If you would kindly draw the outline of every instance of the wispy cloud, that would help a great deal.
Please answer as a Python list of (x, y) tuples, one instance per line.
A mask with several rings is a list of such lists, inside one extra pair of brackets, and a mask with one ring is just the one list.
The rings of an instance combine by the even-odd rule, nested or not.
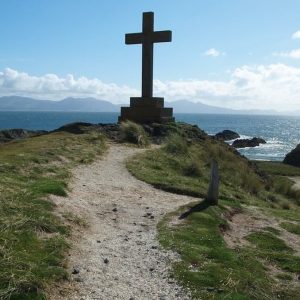
[(203, 53), (205, 56), (218, 57), (226, 54), (224, 53), (226, 52), (222, 52), (220, 51), (215, 49), (215, 48), (211, 48), (209, 49)]
[[(272, 64), (268, 65), (249, 66), (245, 65), (230, 71), (228, 75), (230, 79), (221, 81), (203, 80), (184, 80), (168, 81), (154, 80), (154, 89), (155, 95), (164, 97), (168, 101), (184, 99), (195, 101), (200, 101), (207, 104), (239, 109), (243, 108), (260, 109), (295, 110), (300, 110), (300, 68), (289, 66), (285, 64)], [(59, 100), (68, 97), (93, 97), (99, 99), (109, 100), (114, 103), (123, 103), (128, 102), (130, 97), (140, 95), (140, 90), (124, 85), (122, 86), (112, 83), (105, 83), (99, 79), (90, 79), (86, 77), (75, 78), (72, 74), (65, 77), (60, 77), (54, 74), (48, 74), (41, 76), (34, 76), (11, 69), (5, 69), (0, 75), (0, 96), (9, 95), (15, 95), (26, 96), (41, 99)]]
[(283, 52), (274, 52), (273, 55), (274, 56), (288, 57), (289, 58), (300, 59), (300, 49), (294, 49), (294, 50)]
[(292, 39), (300, 39), (300, 30), (296, 31), (294, 34), (293, 32)]

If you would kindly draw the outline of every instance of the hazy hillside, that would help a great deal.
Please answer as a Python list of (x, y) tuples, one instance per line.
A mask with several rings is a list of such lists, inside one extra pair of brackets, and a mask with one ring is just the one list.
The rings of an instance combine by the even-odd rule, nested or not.
[(230, 109), (219, 107), (207, 105), (200, 102), (195, 103), (187, 100), (178, 100), (180, 101), (171, 102), (167, 102), (166, 105), (167, 106), (173, 107), (175, 113), (202, 113), (223, 114), (278, 114), (278, 112), (274, 110), (238, 110)]
[[(120, 112), (120, 106), (128, 106), (128, 104), (118, 105), (112, 104), (111, 102), (104, 100), (100, 100), (93, 98), (67, 98), (59, 101), (43, 100), (38, 100), (26, 97), (11, 96), (0, 97), (0, 111), (61, 111), (72, 112)], [(169, 102), (165, 102), (165, 107), (173, 107), (175, 113), (183, 113), (228, 114), (267, 114), (272, 115), (281, 114), (277, 111), (273, 110), (237, 110), (213, 106), (207, 105), (200, 102), (195, 103), (187, 100), (178, 100), (180, 101)], [(290, 112), (286, 111), (285, 114), (296, 115), (300, 115), (300, 111)]]
[(67, 98), (60, 101), (40, 100), (33, 99), (24, 97), (12, 96), (0, 97), (0, 111), (67, 111), (90, 112), (115, 112), (119, 111), (119, 107), (107, 101), (94, 99), (95, 98)]

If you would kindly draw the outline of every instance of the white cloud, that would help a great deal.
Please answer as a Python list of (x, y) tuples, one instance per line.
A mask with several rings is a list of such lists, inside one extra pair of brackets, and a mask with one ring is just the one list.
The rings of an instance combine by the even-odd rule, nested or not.
[(278, 56), (292, 58), (296, 59), (300, 59), (300, 49), (296, 49), (286, 52), (282, 52), (276, 53), (278, 52), (273, 53), (273, 56)]
[[(205, 80), (188, 80), (168, 81), (154, 80), (154, 87), (155, 95), (165, 97), (165, 101), (171, 101), (183, 99), (202, 102), (211, 105), (219, 106), (238, 109), (272, 109), (283, 110), (300, 110), (300, 68), (293, 67), (283, 64), (270, 64), (272, 65), (242, 66), (230, 71), (228, 80), (217, 81)], [(128, 102), (131, 96), (140, 96), (140, 90), (129, 87), (117, 85), (113, 83), (105, 83), (98, 79), (91, 79), (84, 77), (75, 78), (72, 74), (63, 78), (53, 74), (48, 74), (41, 76), (34, 76), (11, 69), (5, 69), (0, 75), (0, 96), (9, 95), (16, 95), (27, 96), (40, 99), (58, 100), (67, 97), (94, 97), (100, 99), (108, 100), (114, 103), (123, 103)]]
[(42, 99), (59, 100), (66, 97), (93, 97), (100, 99), (108, 100), (114, 103), (123, 103), (128, 100), (130, 96), (136, 96), (140, 93), (136, 90), (125, 85), (123, 86), (119, 86), (113, 83), (105, 83), (98, 79), (89, 79), (85, 77), (76, 78), (72, 75), (68, 75), (64, 78), (58, 76), (54, 74), (48, 74), (41, 76), (34, 76), (8, 68), (1, 72), (0, 73), (0, 96), (7, 95), (19, 95), (37, 98), (38, 99)]
[(292, 38), (295, 39), (300, 39), (300, 30), (296, 31), (294, 34), (293, 32)]
[(211, 48), (206, 51), (204, 53), (205, 56), (218, 57), (222, 55), (225, 55), (225, 52), (221, 52), (215, 49), (215, 48)]
[(153, 83), (157, 94), (173, 100), (186, 99), (197, 101), (212, 105), (238, 109), (275, 109), (283, 111), (288, 110), (300, 109), (300, 69), (282, 64), (272, 64), (266, 66), (262, 65), (256, 66), (244, 66), (237, 68), (231, 72), (230, 80), (224, 81), (210, 81), (204, 80), (174, 81), (162, 82), (157, 80)]

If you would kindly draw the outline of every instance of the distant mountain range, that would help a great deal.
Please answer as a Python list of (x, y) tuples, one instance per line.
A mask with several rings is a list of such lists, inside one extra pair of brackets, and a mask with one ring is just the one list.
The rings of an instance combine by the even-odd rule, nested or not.
[[(121, 106), (128, 106), (128, 104), (116, 105), (108, 101), (95, 99), (96, 98), (67, 98), (60, 101), (44, 100), (38, 100), (26, 97), (14, 96), (5, 96), (0, 98), (0, 111), (49, 111), (60, 112), (58, 111), (67, 112), (119, 112)], [(183, 113), (226, 114), (259, 114), (276, 115), (281, 114), (300, 115), (300, 110), (291, 112), (280, 113), (275, 110), (237, 110), (213, 106), (207, 105), (200, 102), (193, 102), (186, 100), (181, 100), (177, 101), (164, 103), (166, 107), (173, 107), (175, 113)]]
[(95, 98), (67, 98), (60, 101), (44, 100), (38, 100), (30, 98), (25, 97), (13, 96), (6, 96), (4, 97), (0, 97), (0, 111), (48, 111), (85, 112), (115, 112), (119, 111), (119, 106), (113, 104), (107, 101), (94, 99)]
[(171, 102), (166, 102), (166, 106), (174, 107), (173, 108), (175, 113), (196, 113), (217, 114), (267, 114), (271, 115), (278, 114), (278, 112), (274, 110), (237, 110), (219, 107), (207, 105), (200, 102), (193, 102), (186, 100), (177, 100), (179, 101)]

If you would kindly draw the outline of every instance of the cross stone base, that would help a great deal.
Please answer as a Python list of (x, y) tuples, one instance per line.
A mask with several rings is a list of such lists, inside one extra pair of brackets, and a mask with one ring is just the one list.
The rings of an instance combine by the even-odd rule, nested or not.
[(119, 116), (118, 121), (120, 122), (128, 120), (143, 124), (156, 123), (160, 123), (173, 122), (176, 120), (173, 116), (173, 108), (164, 108), (164, 98), (153, 97), (149, 98), (141, 97), (130, 97), (130, 107), (121, 107), (121, 116)]

